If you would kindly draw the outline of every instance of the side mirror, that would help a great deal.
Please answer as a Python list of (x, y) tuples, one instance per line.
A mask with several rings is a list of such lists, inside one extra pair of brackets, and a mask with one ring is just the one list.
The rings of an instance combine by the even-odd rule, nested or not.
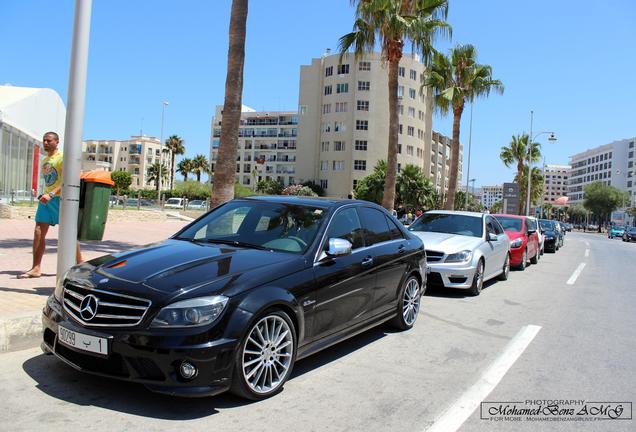
[(492, 233), (488, 233), (487, 236), (487, 241), (491, 242), (495, 242), (498, 241), (498, 238), (496, 234)]
[(333, 257), (342, 256), (351, 254), (352, 248), (352, 244), (348, 240), (339, 238), (330, 238), (328, 241), (328, 249), (326, 252), (327, 256)]
[(528, 236), (529, 235), (533, 234), (538, 231), (536, 230), (530, 229), (526, 232), (528, 232)]

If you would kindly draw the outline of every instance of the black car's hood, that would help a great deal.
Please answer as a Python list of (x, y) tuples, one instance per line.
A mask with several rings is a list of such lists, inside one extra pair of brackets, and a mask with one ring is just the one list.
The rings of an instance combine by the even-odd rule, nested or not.
[(543, 232), (545, 236), (551, 236), (556, 237), (557, 235), (557, 233), (555, 231), (551, 230), (544, 230)]
[(153, 290), (156, 295), (162, 293), (173, 297), (195, 289), (203, 289), (207, 292), (226, 292), (230, 286), (236, 287), (240, 279), (240, 287), (253, 287), (284, 276), (292, 272), (300, 270), (305, 264), (304, 258), (300, 255), (221, 245), (170, 239), (165, 241), (129, 251), (97, 258), (86, 264), (93, 266), (94, 284), (106, 283), (103, 278), (109, 278), (109, 285), (125, 286), (127, 291), (134, 291), (139, 294)]

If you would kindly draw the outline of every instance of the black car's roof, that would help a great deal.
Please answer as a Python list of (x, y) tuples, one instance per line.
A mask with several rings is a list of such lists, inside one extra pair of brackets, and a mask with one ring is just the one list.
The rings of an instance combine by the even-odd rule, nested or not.
[(351, 204), (370, 205), (376, 207), (380, 207), (370, 201), (347, 199), (341, 199), (325, 197), (288, 196), (252, 196), (239, 199), (264, 201), (285, 204), (292, 204), (325, 208), (339, 207), (343, 205)]

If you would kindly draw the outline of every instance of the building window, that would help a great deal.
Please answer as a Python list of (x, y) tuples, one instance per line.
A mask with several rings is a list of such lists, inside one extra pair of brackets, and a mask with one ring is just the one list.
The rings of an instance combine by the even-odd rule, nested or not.
[(368, 130), (368, 120), (356, 120), (356, 130)]
[(398, 129), (399, 134), (403, 134), (403, 125), (401, 124), (399, 124)]
[(408, 110), (408, 116), (412, 118), (415, 118), (415, 108), (411, 107), (409, 107)]
[(326, 189), (328, 188), (328, 180), (326, 179), (320, 179), (319, 181), (321, 188)]
[(328, 171), (329, 162), (325, 160), (321, 160), (323, 161), (320, 161), (320, 170), (323, 171)]
[(347, 93), (348, 91), (348, 83), (338, 83), (336, 89), (336, 93)]
[(324, 95), (328, 95), (332, 94), (332, 85), (328, 85), (324, 87)]
[(333, 164), (333, 171), (344, 171), (345, 163), (344, 161), (335, 161), (334, 159)]
[(332, 76), (333, 74), (333, 66), (330, 66), (325, 69), (325, 76)]
[(418, 158), (422, 158), (423, 156), (423, 152), (421, 148), (417, 148), (417, 156)]
[(423, 121), (424, 119), (424, 112), (420, 110), (418, 110), (418, 119)]
[(362, 71), (370, 71), (371, 69), (371, 63), (366, 61), (363, 61), (359, 62), (359, 70)]
[(345, 151), (345, 142), (343, 141), (334, 141), (334, 151)]
[(331, 104), (323, 104), (323, 114), (327, 114), (331, 112)]
[(348, 74), (349, 72), (349, 64), (339, 64), (337, 67), (337, 71), (338, 75)]
[(357, 178), (356, 180), (355, 178), (353, 181), (353, 190), (355, 190), (357, 186), (358, 182)]
[(397, 111), (399, 115), (403, 115), (404, 113), (404, 106), (400, 104), (399, 103)]
[(329, 151), (329, 141), (324, 141), (322, 142), (321, 143), (321, 150), (322, 152), (326, 152)]
[(412, 126), (408, 126), (407, 129), (407, 135), (412, 136), (414, 136), (414, 127)]
[(411, 99), (415, 99), (416, 97), (416, 90), (412, 88), (409, 88), (409, 96)]
[(634, 154), (634, 151), (630, 151), (628, 155), (628, 158), (633, 158)]
[(369, 91), (370, 89), (370, 82), (368, 81), (358, 81), (358, 90), (361, 91)]
[(324, 122), (323, 125), (323, 132), (331, 132), (331, 123), (329, 122)]
[(404, 94), (404, 86), (398, 86), (398, 98), (403, 98)]
[(405, 68), (403, 67), (398, 67), (398, 74), (400, 77), (404, 77), (405, 75)]
[(369, 111), (369, 101), (362, 100), (358, 100), (357, 103), (357, 110), (360, 111)]
[(362, 151), (367, 151), (368, 144), (367, 140), (355, 140), (355, 150)]
[(354, 170), (361, 171), (366, 171), (366, 160), (354, 160)]
[(344, 132), (345, 130), (345, 123), (343, 122), (335, 122), (334, 125), (334, 132)]
[(410, 70), (410, 79), (416, 80), (417, 78), (417, 72), (415, 70), (411, 69)]
[(402, 152), (402, 145), (400, 144), (398, 144), (398, 154), (401, 154)]
[(334, 105), (336, 105), (335, 110), (337, 112), (347, 112), (347, 102), (338, 102)]
[(413, 146), (409, 145), (407, 145), (407, 155), (412, 156), (413, 156), (414, 153)]

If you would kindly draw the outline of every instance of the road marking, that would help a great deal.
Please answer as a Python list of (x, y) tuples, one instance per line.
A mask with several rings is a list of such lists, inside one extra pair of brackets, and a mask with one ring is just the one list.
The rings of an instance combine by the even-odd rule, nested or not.
[(528, 325), (523, 327), (513, 338), (499, 356), (473, 385), (456, 401), (428, 428), (425, 432), (450, 432), (458, 430), (461, 426), (470, 416), (484, 399), (491, 393), (538, 333), (541, 327), (534, 325)]
[(566, 283), (569, 285), (573, 285), (576, 281), (586, 264), (585, 263), (581, 263), (576, 269)]
[(589, 247), (590, 245), (591, 244), (587, 241), (584, 241), (585, 245)]
[(589, 253), (590, 251), (591, 250), (587, 249), (585, 251), (585, 257), (589, 257)]

